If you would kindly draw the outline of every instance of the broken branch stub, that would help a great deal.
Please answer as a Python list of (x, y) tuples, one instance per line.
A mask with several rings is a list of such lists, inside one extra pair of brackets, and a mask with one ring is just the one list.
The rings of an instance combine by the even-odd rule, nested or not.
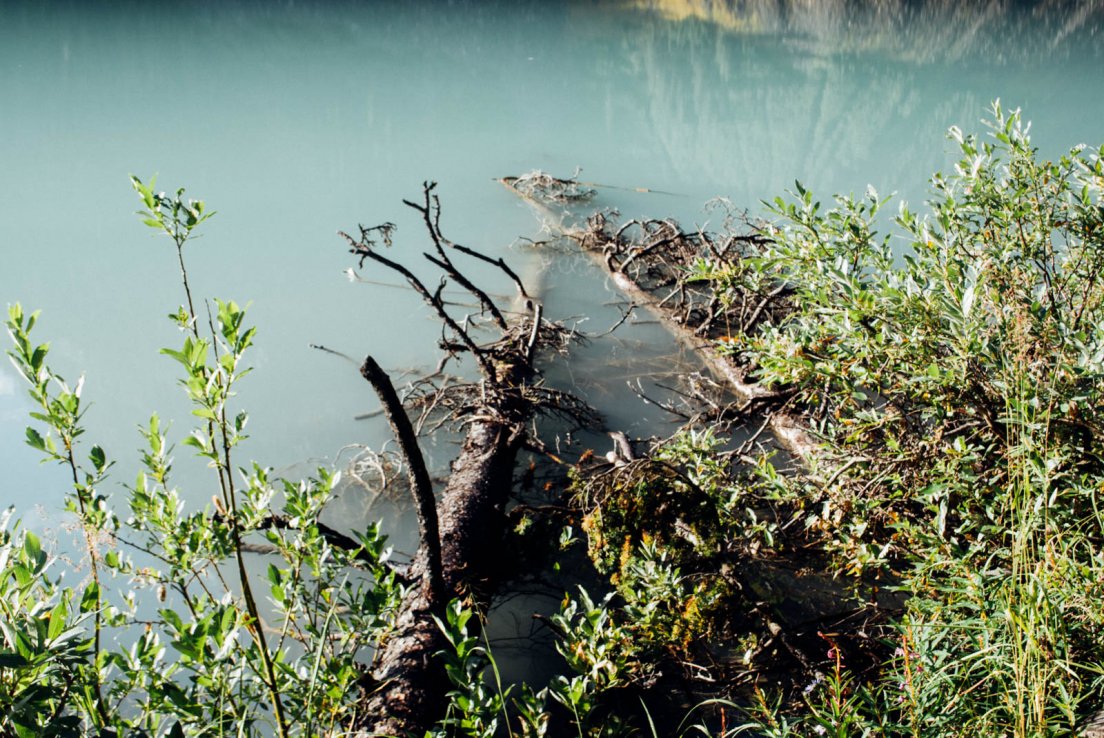
[(372, 385), (378, 396), (393, 433), (398, 443), (407, 471), (411, 492), (415, 500), (424, 561), (425, 573), (423, 580), (424, 596), (429, 609), (438, 614), (445, 603), (445, 590), (443, 581), (439, 527), (434, 494), (430, 477), (413, 428), (389, 377), (372, 357), (367, 356), (361, 368), (361, 375)]

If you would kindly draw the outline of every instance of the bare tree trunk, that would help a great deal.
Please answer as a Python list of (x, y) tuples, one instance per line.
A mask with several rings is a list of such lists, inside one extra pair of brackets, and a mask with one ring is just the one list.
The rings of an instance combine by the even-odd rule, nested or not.
[[(364, 681), (358, 737), (422, 735), (444, 716), (448, 684), (442, 661), (435, 655), (449, 645), (435, 621), (451, 598), (469, 598), (485, 606), (493, 592), (506, 521), (505, 508), (510, 495), (517, 453), (526, 439), (526, 428), (540, 404), (527, 389), (533, 374), (534, 348), (544, 333), (554, 328), (542, 322), (540, 306), (528, 301), (531, 317), (510, 323), (488, 295), (464, 277), (448, 255), (453, 250), (495, 265), (514, 281), (521, 295), (527, 294), (517, 277), (501, 259), (494, 260), (445, 239), (439, 228), (440, 207), (430, 182), (425, 185), (423, 204), (405, 203), (421, 212), (436, 253), (423, 255), (452, 281), (477, 297), (487, 321), (497, 327), (501, 335), (495, 342), (478, 344), (469, 331), (472, 315), (459, 322), (448, 313), (442, 297), (445, 281), (431, 292), (409, 269), (375, 251), (376, 238), (390, 246), (393, 224), (360, 229), (359, 240), (342, 233), (362, 264), (369, 260), (399, 273), (436, 313), (451, 336), (441, 341), (450, 358), (458, 352), (471, 353), (483, 377), (480, 384), (471, 388), (463, 401), (466, 436), (439, 501), (435, 505), (428, 474), (411, 424), (388, 377), (369, 356), (361, 372), (377, 391), (404, 457), (418, 513), (421, 542), (411, 573), (416, 582), (401, 604), (393, 632), (380, 645), (371, 672)], [(454, 392), (455, 386), (437, 392)]]
[[(505, 523), (504, 509), (510, 493), (517, 452), (525, 435), (520, 424), (480, 419), (470, 424), (461, 452), (452, 465), (451, 474), (436, 511), (440, 526), (440, 543), (444, 600), (468, 596), (485, 605), (492, 591), (496, 556), (500, 556)], [(449, 645), (431, 616), (441, 615), (440, 608), (430, 604), (427, 587), (415, 587), (403, 602), (396, 627), (378, 654), (363, 707), (366, 719), (361, 736), (398, 736), (423, 733), (442, 717), (448, 683), (436, 653)], [(425, 575), (426, 546), (420, 547), (413, 574)]]

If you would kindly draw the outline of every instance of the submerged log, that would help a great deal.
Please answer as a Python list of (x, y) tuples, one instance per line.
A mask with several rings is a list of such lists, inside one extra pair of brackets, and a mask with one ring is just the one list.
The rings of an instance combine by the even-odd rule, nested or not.
[[(760, 427), (747, 444), (768, 430), (775, 444), (786, 451), (797, 466), (786, 473), (824, 477), (826, 488), (845, 477), (850, 465), (834, 459), (813, 432), (813, 411), (795, 402), (796, 393), (788, 387), (768, 387), (755, 381), (755, 368), (717, 352), (720, 341), (738, 334), (749, 336), (766, 325), (780, 325), (792, 309), (790, 284), (767, 283), (745, 293), (734, 311), (706, 281), (692, 282), (688, 277), (703, 258), (739, 267), (739, 260), (764, 246), (767, 239), (756, 233), (715, 238), (703, 233), (685, 233), (672, 221), (633, 221), (616, 227), (599, 211), (582, 226), (560, 228), (561, 235), (576, 243), (636, 307), (644, 308), (678, 341), (699, 357), (705, 369), (735, 396), (735, 402), (720, 410), (731, 417), (754, 418)], [(818, 673), (813, 652), (822, 645), (815, 629), (873, 611), (867, 622), (873, 623), (880, 613), (900, 608), (903, 603), (877, 581), (860, 595), (853, 581), (845, 582), (810, 565), (812, 551), (796, 545), (783, 554), (763, 557), (735, 541), (707, 565), (723, 561), (715, 573), (729, 581), (742, 599), (742, 614), (763, 619), (759, 653), (774, 644), (780, 645), (810, 677)], [(668, 467), (656, 475), (653, 457), (625, 461), (613, 453), (610, 467), (589, 477), (586, 498), (580, 504), (588, 514), (611, 503), (601, 496), (607, 491), (637, 489), (642, 478), (650, 482), (671, 471)], [(648, 510), (631, 530), (680, 539), (694, 549), (699, 548), (700, 538), (678, 508)], [(555, 221), (558, 214), (527, 191), (517, 190), (509, 178), (500, 181)], [(858, 633), (864, 649), (877, 647), (865, 631)]]
[[(506, 523), (505, 508), (511, 492), (515, 462), (534, 414), (564, 397), (536, 385), (533, 361), (541, 344), (562, 342), (563, 330), (543, 320), (540, 306), (527, 299), (528, 314), (513, 319), (461, 273), (448, 254), (455, 251), (498, 266), (516, 285), (521, 296), (528, 295), (517, 276), (505, 264), (447, 240), (439, 230), (440, 208), (432, 183), (425, 183), (422, 203), (405, 202), (421, 214), (435, 251), (423, 256), (444, 273), (439, 287), (431, 291), (409, 269), (377, 252), (377, 239), (390, 246), (393, 224), (361, 229), (358, 239), (342, 233), (359, 262), (372, 261), (400, 274), (436, 313), (447, 331), (440, 344), (451, 359), (464, 352), (472, 356), (482, 375), (478, 384), (454, 385), (438, 390), (440, 402), (465, 427), (465, 438), (438, 503), (435, 499), (412, 424), (387, 375), (370, 356), (360, 371), (377, 392), (404, 458), (417, 508), (421, 543), (410, 572), (415, 583), (403, 599), (392, 632), (379, 647), (369, 674), (364, 678), (358, 737), (422, 735), (444, 716), (448, 684), (443, 661), (435, 655), (449, 644), (433, 618), (443, 618), (445, 605), (455, 597), (486, 605), (493, 593), (496, 557), (500, 554)], [(470, 315), (461, 322), (451, 317), (441, 296), (448, 280), (473, 294), (481, 307), (482, 324), (498, 330), (498, 338), (491, 342), (477, 342), (470, 329), (481, 320)], [(552, 411), (570, 414), (578, 410), (560, 405)]]
[[(671, 264), (668, 251), (689, 243), (696, 258), (707, 255), (696, 237), (684, 234), (670, 221), (652, 221), (671, 232), (657, 234), (650, 244), (634, 244), (623, 236), (627, 225), (612, 231), (604, 215), (600, 213), (590, 219), (583, 228), (564, 228), (562, 234), (575, 242), (609, 277), (633, 304), (646, 310), (667, 329), (672, 336), (698, 356), (709, 373), (729, 387), (739, 402), (741, 410), (764, 415), (767, 428), (781, 447), (809, 467), (822, 462), (820, 448), (803, 413), (793, 411), (787, 402), (792, 394), (785, 388), (767, 388), (751, 379), (753, 368), (740, 365), (715, 350), (716, 344), (703, 334), (702, 325), (692, 325), (687, 317), (696, 306), (691, 298), (673, 302), (669, 297), (686, 286), (682, 282), (687, 264)], [(499, 180), (503, 185), (547, 215), (559, 216), (529, 190), (517, 187), (518, 178), (507, 177)], [(781, 290), (767, 295), (742, 328), (749, 331), (757, 321), (770, 318), (764, 306), (781, 295)], [(658, 281), (671, 290), (667, 296), (660, 296), (655, 286)]]

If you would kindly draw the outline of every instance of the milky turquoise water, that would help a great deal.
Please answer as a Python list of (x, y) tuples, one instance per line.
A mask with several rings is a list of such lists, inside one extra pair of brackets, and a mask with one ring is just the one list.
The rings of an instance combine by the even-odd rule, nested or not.
[[(563, 274), (557, 259), (538, 258), (515, 240), (541, 237), (533, 213), (491, 179), (539, 168), (620, 187), (661, 189), (676, 196), (603, 189), (595, 205), (705, 224), (704, 202), (719, 195), (752, 210), (799, 179), (820, 193), (877, 189), (922, 201), (926, 176), (953, 161), (943, 132), (951, 123), (974, 129), (992, 98), (1025, 108), (1044, 151), (1104, 141), (1104, 83), (1100, 2), (1080, 3), (1042, 13), (1010, 4), (901, 3), (896, 15), (856, 13), (857, 3), (663, 3), (361, 3), (193, 2), (188, 4), (0, 2), (0, 299), (45, 311), (38, 331), (64, 375), (84, 375), (90, 433), (117, 460), (121, 482), (133, 478), (137, 424), (159, 409), (180, 439), (190, 424), (171, 362), (156, 352), (181, 340), (164, 316), (183, 301), (171, 248), (138, 222), (127, 174), (158, 175), (162, 188), (185, 186), (219, 212), (186, 253), (196, 294), (252, 302), (251, 319), (259, 326), (253, 373), (240, 388), (254, 435), (242, 455), (279, 467), (329, 461), (348, 443), (383, 443), (384, 428), (353, 419), (376, 404), (354, 366), (308, 348), (314, 342), (397, 369), (433, 365), (439, 329), (411, 293), (349, 282), (343, 272), (352, 263), (335, 231), (390, 220), (400, 225), (392, 255), (414, 261), (426, 244), (415, 215), (402, 206), (428, 178), (439, 181), (447, 235), (508, 258), (545, 292), (549, 316), (591, 316), (590, 329), (601, 330), (618, 315), (602, 279), (576, 262)], [(65, 475), (41, 465), (22, 441), (26, 403), (11, 366), (0, 365), (0, 503), (17, 505), (31, 521), (60, 511)], [(666, 350), (657, 331), (646, 327), (595, 347), (576, 379), (615, 424), (645, 435), (644, 409), (621, 389), (634, 370), (628, 359)], [(201, 470), (179, 451), (178, 465), (196, 500), (208, 499)], [(443, 444), (432, 451), (442, 464), (452, 448)]]

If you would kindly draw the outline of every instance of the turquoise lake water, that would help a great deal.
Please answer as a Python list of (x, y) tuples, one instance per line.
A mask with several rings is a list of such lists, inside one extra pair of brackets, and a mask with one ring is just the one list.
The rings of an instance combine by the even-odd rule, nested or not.
[[(344, 272), (353, 263), (336, 231), (388, 220), (399, 224), (393, 255), (414, 263), (426, 243), (416, 217), (400, 200), (419, 196), (422, 180), (438, 180), (447, 236), (510, 259), (543, 293), (549, 317), (591, 317), (586, 326), (598, 332), (616, 319), (615, 294), (581, 263), (533, 252), (517, 239), (540, 237), (535, 215), (492, 180), (536, 168), (625, 188), (652, 188), (674, 196), (602, 188), (595, 206), (704, 224), (717, 218), (702, 206), (716, 196), (753, 211), (800, 180), (823, 196), (874, 187), (922, 202), (928, 175), (954, 161), (944, 130), (953, 123), (974, 131), (993, 97), (1024, 109), (1043, 151), (1052, 156), (1074, 144), (1104, 142), (1104, 4), (1046, 3), (1047, 11), (1008, 3), (893, 2), (696, 2), (388, 3), (196, 2), (184, 4), (0, 2), (0, 301), (44, 310), (37, 336), (51, 340), (54, 363), (69, 378), (85, 374), (89, 435), (107, 448), (124, 483), (134, 477), (138, 425), (157, 409), (183, 437), (190, 419), (170, 361), (157, 352), (181, 339), (165, 316), (183, 301), (171, 245), (139, 224), (127, 174), (153, 175), (165, 190), (183, 186), (219, 212), (187, 252), (194, 292), (252, 303), (251, 319), (259, 328), (253, 373), (240, 388), (254, 435), (242, 455), (279, 468), (330, 462), (349, 443), (383, 444), (384, 427), (353, 419), (377, 404), (353, 365), (308, 348), (316, 342), (360, 358), (367, 352), (394, 370), (434, 365), (439, 330), (413, 294), (349, 281)], [(65, 479), (21, 443), (28, 404), (12, 367), (0, 365), (0, 503), (16, 505), (32, 524), (49, 524), (61, 508)], [(647, 434), (646, 411), (619, 387), (669, 349), (656, 329), (645, 326), (595, 346), (574, 378), (616, 426)], [(205, 500), (202, 471), (180, 451), (181, 480), (196, 480), (195, 500)], [(432, 451), (442, 465), (452, 449), (444, 443)], [(398, 284), (392, 276), (368, 273), (364, 277)]]

